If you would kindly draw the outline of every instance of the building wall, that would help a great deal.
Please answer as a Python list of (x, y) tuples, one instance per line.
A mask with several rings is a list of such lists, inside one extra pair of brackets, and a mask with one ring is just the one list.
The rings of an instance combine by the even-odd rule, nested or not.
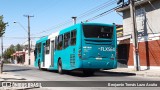
[[(137, 6), (136, 9), (136, 13), (137, 29), (138, 31), (143, 33), (146, 37), (147, 36), (149, 32), (149, 34), (154, 33), (160, 33), (160, 27), (159, 23), (160, 18), (159, 14), (160, 16), (160, 0), (155, 0), (154, 2), (150, 2), (153, 4), (151, 6), (149, 3), (142, 5)], [(132, 33), (132, 22), (130, 16), (130, 10), (125, 10), (127, 11), (123, 11), (123, 29), (124, 35), (127, 35)]]
[[(136, 9), (136, 20), (138, 33), (139, 51), (140, 65), (143, 66), (159, 66), (160, 68), (160, 0), (154, 0), (151, 6), (149, 3), (142, 5), (137, 6)], [(122, 41), (126, 42), (125, 41), (125, 39), (122, 39), (127, 37), (128, 39), (127, 35), (131, 35), (133, 30), (132, 29), (132, 24), (130, 16), (130, 10), (126, 10), (124, 11), (123, 12), (123, 33), (124, 37), (122, 38), (118, 38), (119, 40), (118, 42), (120, 46), (121, 44), (120, 48), (126, 48), (125, 50), (129, 51), (123, 56), (128, 56), (127, 58), (125, 57), (125, 58), (121, 56), (122, 58), (120, 59), (125, 60), (127, 61), (125, 61), (129, 67), (134, 65), (133, 54), (133, 49), (132, 38), (130, 37), (129, 36), (130, 42), (126, 43), (119, 43)], [(119, 53), (123, 52), (123, 50), (119, 50), (121, 51), (117, 53)], [(129, 47), (128, 45), (129, 43)], [(127, 44), (127, 48), (126, 46)]]
[[(154, 41), (139, 42), (139, 56), (140, 54), (139, 58), (140, 56), (140, 65), (143, 66), (160, 66), (160, 40), (152, 40)], [(129, 66), (133, 66), (134, 65), (133, 56), (133, 45), (131, 42), (129, 49), (129, 55), (128, 59), (129, 57), (128, 64)]]
[[(34, 52), (31, 52), (30, 55), (30, 65), (34, 66), (34, 61), (35, 57), (34, 56)], [(25, 57), (25, 63), (23, 64), (28, 65), (29, 64), (28, 59), (28, 52), (26, 52)]]

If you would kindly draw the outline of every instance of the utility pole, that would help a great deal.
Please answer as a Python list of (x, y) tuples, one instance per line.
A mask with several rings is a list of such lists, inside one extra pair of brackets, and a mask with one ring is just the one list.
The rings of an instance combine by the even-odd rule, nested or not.
[(73, 21), (74, 26), (76, 23), (76, 18), (78, 17), (72, 17)]
[(135, 9), (135, 4), (134, 6), (135, 2), (134, 0), (130, 0), (130, 13), (132, 21), (133, 25), (132, 23), (133, 30), (132, 34), (133, 48), (133, 53), (134, 63), (134, 67), (136, 71), (140, 71), (140, 65), (139, 56), (138, 45), (138, 41), (137, 28), (136, 22)]
[(23, 15), (28, 18), (28, 65), (30, 65), (30, 17), (35, 17), (33, 16), (27, 15)]

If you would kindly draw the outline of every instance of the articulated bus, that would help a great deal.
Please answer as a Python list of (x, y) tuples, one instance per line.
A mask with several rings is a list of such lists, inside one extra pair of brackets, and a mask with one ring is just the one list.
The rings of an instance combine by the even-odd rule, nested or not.
[(35, 67), (37, 67), (40, 69), (58, 70), (58, 71), (61, 75), (64, 71), (77, 70), (82, 70), (84, 74), (90, 75), (94, 73), (96, 71), (102, 69), (113, 69), (117, 67), (116, 51), (117, 47), (116, 28), (115, 24), (110, 24), (90, 23), (79, 23), (81, 24), (76, 24), (70, 27), (45, 37), (40, 38), (36, 43), (35, 52)]

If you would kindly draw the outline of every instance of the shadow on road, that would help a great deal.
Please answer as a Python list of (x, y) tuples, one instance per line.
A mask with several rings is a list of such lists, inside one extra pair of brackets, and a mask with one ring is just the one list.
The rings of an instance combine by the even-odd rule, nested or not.
[(120, 72), (106, 71), (100, 71), (98, 72), (94, 75), (99, 76), (119, 76), (117, 77), (122, 76), (135, 76), (137, 74), (133, 73), (125, 72)]
[(95, 74), (91, 76), (87, 76), (85, 75), (80, 71), (72, 71), (65, 73), (65, 74), (78, 77), (100, 77), (98, 76), (105, 77), (117, 77), (130, 76), (135, 76), (136, 74), (135, 73), (121, 72), (105, 71), (99, 71), (95, 72)]
[(15, 72), (24, 71), (33, 70), (31, 69), (14, 69), (12, 70), (3, 70), (3, 72)]

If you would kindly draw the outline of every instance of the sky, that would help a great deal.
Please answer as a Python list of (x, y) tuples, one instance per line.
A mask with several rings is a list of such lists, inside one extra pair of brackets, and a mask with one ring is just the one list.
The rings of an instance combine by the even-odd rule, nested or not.
[[(5, 32), (3, 40), (4, 46), (4, 50), (10, 46), (11, 44), (15, 45), (19, 43), (19, 44), (23, 44), (28, 41), (27, 40), (28, 21), (26, 17), (23, 15), (28, 15), (35, 16), (30, 18), (30, 22), (31, 38), (32, 44), (35, 44), (36, 40), (43, 36), (48, 35), (52, 33), (68, 27), (74, 24), (71, 22), (67, 22), (72, 20), (71, 17), (75, 16), (78, 18), (77, 23), (79, 23), (87, 20), (108, 10), (112, 8), (117, 6), (116, 1), (117, 0), (0, 0), (0, 15), (4, 15), (4, 22), (8, 22), (8, 25)], [(98, 18), (91, 21), (89, 22), (102, 23), (106, 23), (110, 24), (111, 23), (122, 24), (122, 17), (114, 11), (114, 12), (108, 14), (103, 16), (103, 17)], [(90, 14), (86, 14), (87, 11)], [(79, 19), (80, 16), (84, 16), (80, 18)], [(93, 9), (94, 10), (96, 11), (94, 13)], [(18, 23), (13, 23), (13, 22), (17, 22)]]

